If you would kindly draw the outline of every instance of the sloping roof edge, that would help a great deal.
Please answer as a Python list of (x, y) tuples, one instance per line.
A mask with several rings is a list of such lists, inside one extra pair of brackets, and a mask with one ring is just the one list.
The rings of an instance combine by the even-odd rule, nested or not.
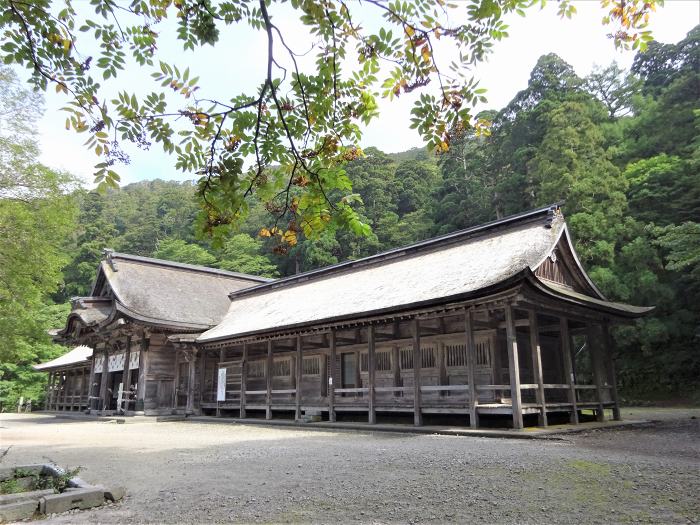
[(93, 354), (93, 349), (89, 347), (81, 345), (74, 348), (68, 352), (52, 360), (42, 363), (33, 366), (34, 370), (41, 371), (70, 366), (87, 362)]
[(613, 313), (622, 317), (631, 318), (639, 317), (655, 309), (655, 306), (647, 307), (642, 307), (596, 298), (583, 294), (562, 286), (558, 286), (554, 283), (550, 282), (545, 282), (533, 275), (533, 284), (541, 291), (548, 295), (579, 305), (583, 305), (608, 312)]
[(273, 333), (277, 331), (293, 331), (318, 325), (320, 327), (346, 322), (351, 324), (361, 318), (374, 317), (389, 313), (399, 316), (410, 310), (421, 309), (462, 301), (467, 301), (478, 297), (491, 296), (504, 292), (517, 286), (526, 275), (523, 270), (507, 279), (491, 286), (468, 292), (398, 306), (364, 311), (358, 314), (325, 318), (319, 321), (310, 321), (286, 325), (272, 329), (259, 330), (239, 333), (234, 336), (226, 335), (197, 342), (206, 345), (226, 340), (238, 340)]
[(465, 229), (435, 237), (359, 259), (343, 262), (298, 274), (230, 293), (229, 296), (232, 300), (241, 297), (246, 296), (313, 279), (327, 276), (331, 274), (384, 261), (390, 259), (408, 255), (461, 241), (465, 238), (484, 234), (500, 227), (507, 226), (515, 222), (525, 222), (529, 220), (534, 220), (540, 216), (545, 216), (553, 218), (555, 213), (564, 202), (560, 201), (537, 209), (524, 212)]
[(98, 268), (98, 272), (91, 291), (92, 296), (96, 294), (96, 288), (100, 281), (100, 273), (103, 273), (103, 264), (109, 264), (118, 271), (116, 264), (119, 259), (140, 263), (188, 271), (192, 271), (217, 275), (225, 277), (230, 277), (262, 283), (267, 283), (273, 281), (274, 279), (236, 272), (229, 271), (211, 267), (178, 262), (128, 254), (113, 251), (106, 249), (104, 258)]

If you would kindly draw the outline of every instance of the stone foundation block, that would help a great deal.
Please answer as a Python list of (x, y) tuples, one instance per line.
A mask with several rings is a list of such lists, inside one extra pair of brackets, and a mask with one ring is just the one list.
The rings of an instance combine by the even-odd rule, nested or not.
[(0, 505), (0, 522), (5, 523), (24, 519), (31, 518), (37, 510), (39, 501), (35, 499), (33, 500), (21, 501), (4, 505)]
[(50, 495), (54, 494), (54, 489), (46, 489), (44, 490), (39, 490), (28, 492), (23, 492), (19, 493), (11, 494), (0, 495), (0, 506), (21, 501), (34, 499), (38, 505), (39, 498)]
[(40, 511), (45, 514), (62, 513), (74, 509), (86, 509), (104, 504), (104, 493), (102, 489), (93, 487), (93, 488), (75, 490), (53, 495), (43, 497), (40, 501)]

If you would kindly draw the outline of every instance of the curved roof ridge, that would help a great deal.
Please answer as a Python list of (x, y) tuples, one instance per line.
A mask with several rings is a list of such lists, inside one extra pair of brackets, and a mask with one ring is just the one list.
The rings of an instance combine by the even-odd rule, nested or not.
[(434, 237), (358, 259), (342, 262), (278, 279), (259, 285), (231, 292), (228, 298), (233, 299), (283, 287), (347, 270), (382, 262), (407, 255), (411, 255), (456, 242), (468, 237), (484, 235), (499, 227), (520, 223), (524, 223), (535, 219), (541, 215), (545, 215), (549, 224), (553, 218), (555, 212), (564, 202), (560, 201), (536, 209), (523, 212), (453, 232)]

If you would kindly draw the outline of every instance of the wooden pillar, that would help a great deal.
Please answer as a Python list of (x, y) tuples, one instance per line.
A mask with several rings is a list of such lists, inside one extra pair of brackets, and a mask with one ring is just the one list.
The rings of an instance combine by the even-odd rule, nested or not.
[(479, 424), (478, 415), (478, 392), (476, 386), (476, 349), (473, 326), (473, 313), (470, 309), (465, 312), (465, 340), (467, 356), (467, 369), (469, 388), (469, 405), (470, 427), (477, 428)]
[(70, 393), (68, 405), (70, 411), (74, 410), (76, 394), (77, 390), (77, 371), (78, 370), (74, 369), (70, 371), (69, 378), (69, 387), (70, 387), (69, 391)]
[(604, 400), (604, 396), (603, 385), (604, 381), (603, 376), (603, 366), (600, 349), (600, 341), (595, 326), (589, 323), (586, 327), (586, 340), (587, 346), (591, 360), (591, 365), (594, 383), (596, 387), (596, 396), (597, 402), (596, 417), (597, 421), (601, 422), (605, 421)]
[(539, 328), (536, 311), (530, 309), (528, 312), (529, 319), (530, 341), (531, 356), (532, 360), (533, 380), (536, 385), (537, 383), (536, 398), (537, 403), (540, 407), (538, 419), (538, 424), (545, 427), (548, 426), (545, 391), (543, 384), (543, 378), (541, 354), (541, 347), (539, 335)]
[(368, 328), (368, 388), (368, 423), (372, 424), (376, 424), (376, 409), (375, 404), (376, 400), (375, 385), (376, 372), (375, 353), (375, 332), (374, 325), (369, 325)]
[(93, 395), (93, 384), (95, 381), (95, 364), (94, 349), (93, 351), (93, 355), (90, 361), (90, 370), (89, 381), (87, 391), (87, 395), (88, 397), (87, 402), (87, 406), (88, 410), (92, 410), (93, 402), (91, 398)]
[(613, 344), (608, 322), (606, 320), (602, 326), (604, 349), (607, 365), (607, 369), (610, 386), (611, 395), (614, 406), (613, 407), (613, 419), (617, 421), (622, 420), (620, 411), (617, 391), (615, 366), (613, 356)]
[[(400, 350), (398, 345), (394, 344), (392, 347), (392, 357), (391, 364), (392, 362), (393, 387), (399, 387), (403, 386), (401, 383), (400, 356)], [(392, 397), (399, 397), (403, 396), (403, 392), (392, 391)]]
[(419, 426), (423, 424), (421, 405), (421, 369), (422, 363), (420, 343), (420, 326), (418, 318), (414, 318), (412, 326), (413, 332), (413, 369), (414, 391), (414, 425)]
[(188, 375), (187, 394), (186, 409), (185, 411), (186, 415), (190, 415), (194, 413), (194, 400), (195, 390), (196, 368), (197, 349), (192, 349), (187, 352), (188, 362)]
[(300, 335), (297, 335), (296, 340), (296, 367), (295, 390), (295, 420), (301, 420), (301, 406), (302, 382), (302, 358), (303, 360), (302, 351), (302, 340)]
[[(89, 391), (85, 391), (88, 386), (87, 381), (89, 377), (87, 371), (87, 367), (83, 367), (82, 371), (81, 380), (81, 386), (80, 409), (88, 405), (83, 405), (82, 401), (84, 397), (89, 396)], [(87, 398), (86, 401), (87, 403)]]
[(266, 382), (266, 419), (268, 420), (272, 419), (272, 386), (273, 358), (273, 341), (268, 339), (267, 346), (267, 355), (265, 372)]
[(332, 328), (329, 337), (330, 362), (329, 367), (329, 376), (328, 380), (329, 386), (328, 395), (329, 417), (330, 422), (336, 422), (335, 403), (335, 385), (336, 377), (335, 379), (336, 365), (336, 333), (334, 328)]
[(202, 413), (202, 406), (204, 395), (204, 391), (206, 380), (206, 364), (208, 352), (202, 349), (202, 350), (198, 352), (199, 369), (198, 386), (195, 390), (195, 400), (198, 402), (194, 405), (197, 407), (197, 413), (200, 414)]
[(72, 386), (71, 385), (71, 370), (65, 370), (65, 376), (64, 387), (62, 399), (62, 410), (65, 411), (70, 408), (69, 400)]
[(516, 328), (514, 321), (514, 311), (512, 305), (507, 305), (505, 310), (506, 337), (508, 354), (511, 395), (513, 427), (515, 429), (523, 429), (523, 421), (521, 397), (519, 363)]
[(124, 362), (123, 381), (123, 387), (124, 411), (125, 415), (129, 408), (132, 401), (129, 388), (131, 383), (131, 369), (129, 365), (130, 361), (131, 351), (131, 336), (127, 336)]
[(139, 351), (139, 373), (137, 387), (137, 399), (135, 409), (137, 411), (143, 411), (145, 405), (146, 379), (148, 371), (148, 353), (147, 351), (150, 341), (144, 334), (141, 340)]
[(49, 376), (46, 380), (46, 393), (44, 396), (44, 406), (46, 410), (51, 410), (51, 393), (53, 389), (53, 385), (54, 373), (49, 371)]
[[(437, 345), (437, 355), (439, 374), (439, 385), (442, 386), (448, 385), (448, 376), (447, 372), (446, 359), (445, 344), (443, 341), (439, 341)], [(439, 396), (447, 396), (450, 392), (441, 391)]]
[(103, 412), (107, 409), (108, 403), (107, 394), (107, 384), (109, 372), (109, 352), (106, 347), (103, 352), (104, 357), (101, 378), (100, 392), (99, 396), (101, 405), (99, 409)]
[(570, 403), (572, 407), (571, 412), (571, 423), (578, 424), (578, 413), (574, 373), (571, 349), (571, 340), (568, 325), (568, 320), (563, 317), (560, 320), (560, 329), (561, 351), (564, 365), (565, 383), (569, 385), (568, 395)]
[(239, 418), (246, 418), (246, 398), (247, 380), (248, 358), (248, 344), (243, 342), (243, 348), (241, 364), (241, 373), (240, 396), (240, 403)]

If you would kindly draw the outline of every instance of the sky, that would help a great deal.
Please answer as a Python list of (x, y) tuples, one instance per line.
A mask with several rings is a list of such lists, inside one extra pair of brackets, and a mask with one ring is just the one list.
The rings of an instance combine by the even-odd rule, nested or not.
[[(635, 53), (615, 50), (613, 42), (606, 35), (611, 29), (600, 24), (603, 13), (598, 0), (583, 0), (574, 3), (578, 12), (571, 20), (557, 17), (555, 2), (550, 2), (543, 10), (531, 9), (525, 18), (515, 15), (505, 20), (509, 25), (509, 37), (497, 43), (487, 62), (479, 64), (472, 73), (487, 90), (488, 103), (476, 109), (499, 109), (508, 103), (518, 91), (526, 88), (530, 73), (540, 55), (554, 52), (573, 66), (579, 76), (586, 76), (595, 65), (607, 65), (613, 61), (626, 68), (631, 66)], [(248, 92), (262, 80), (264, 73), (266, 43), (263, 32), (228, 30), (215, 47), (200, 48), (195, 52), (183, 52), (179, 42), (166, 43), (164, 38), (159, 43), (160, 58), (170, 63), (190, 66), (193, 74), (200, 75), (202, 88), (213, 98)], [(72, 173), (91, 185), (94, 164), (99, 160), (83, 146), (84, 136), (65, 130), (65, 114), (60, 110), (66, 100), (51, 90), (46, 95), (45, 112), (39, 123), (41, 162), (51, 167)], [(403, 96), (392, 101), (380, 101), (380, 117), (372, 122), (364, 131), (361, 147), (374, 146), (386, 152), (397, 152), (424, 145), (417, 132), (409, 128), (413, 96)], [(666, 0), (665, 6), (652, 16), (650, 28), (658, 41), (668, 43), (680, 41), (700, 20), (700, 2), (696, 0)], [(175, 158), (162, 153), (156, 144), (150, 151), (127, 148), (132, 162), (118, 168), (123, 184), (143, 180), (157, 179), (189, 180), (197, 177), (174, 170)], [(301, 31), (289, 7), (273, 5), (270, 12), (292, 49), (304, 51), (309, 47), (308, 35)], [(146, 93), (156, 89), (148, 69), (133, 67), (115, 81), (103, 83), (110, 96), (123, 89)], [(376, 23), (369, 11), (361, 11), (366, 27)], [(448, 60), (449, 50), (438, 50), (438, 59)], [(73, 3), (87, 7), (87, 0), (77, 0)], [(160, 29), (164, 37), (168, 31), (168, 27)], [(89, 48), (89, 42), (78, 42)]]

